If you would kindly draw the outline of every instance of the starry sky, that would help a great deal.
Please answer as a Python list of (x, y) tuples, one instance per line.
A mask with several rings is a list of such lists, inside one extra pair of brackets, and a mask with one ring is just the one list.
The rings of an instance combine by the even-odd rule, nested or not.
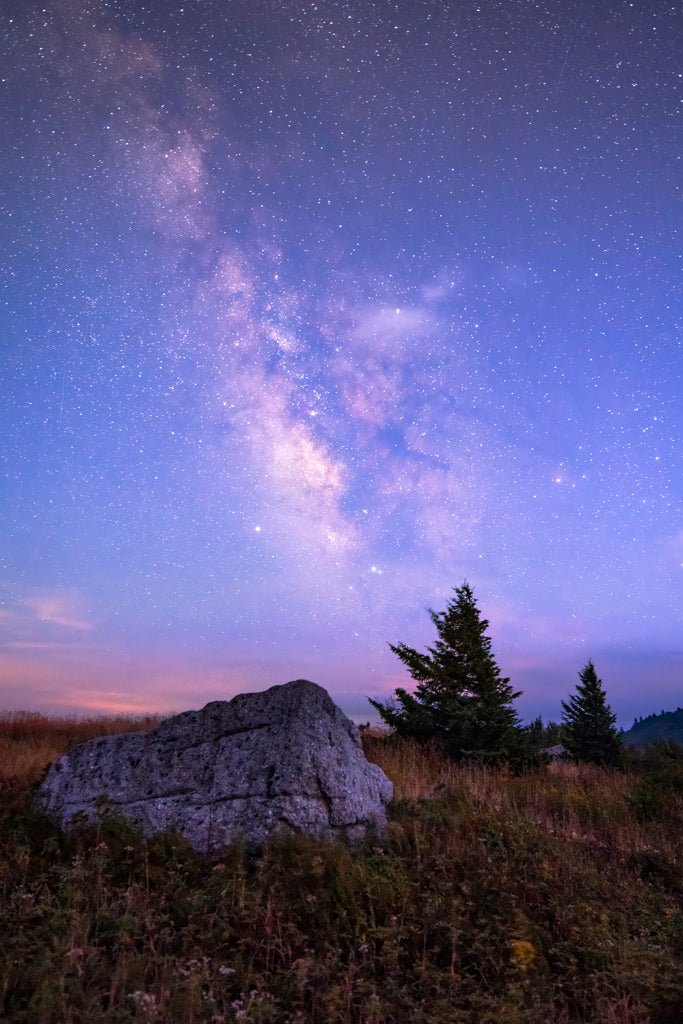
[(521, 715), (557, 718), (583, 664), (592, 657), (620, 722), (681, 703), (683, 688), (683, 372), (680, 273), (681, 92), (683, 12), (670, 0), (301, 0), (3, 0), (0, 75), (0, 706), (70, 712), (179, 710), (304, 676), (321, 683), (356, 721), (372, 718), (365, 696), (384, 696), (407, 679), (388, 641), (424, 648), (435, 636), (426, 609), (442, 610), (454, 587), (468, 580), (487, 619), (497, 661), (522, 695)]

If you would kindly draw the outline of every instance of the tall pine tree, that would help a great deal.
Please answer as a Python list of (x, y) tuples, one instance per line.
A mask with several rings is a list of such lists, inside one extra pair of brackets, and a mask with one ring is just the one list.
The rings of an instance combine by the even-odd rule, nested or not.
[(597, 676), (593, 663), (590, 659), (579, 674), (580, 682), (575, 693), (568, 702), (562, 702), (563, 711), (562, 740), (569, 753), (577, 760), (608, 766), (618, 766), (622, 763), (623, 745), (616, 727), (616, 717), (607, 703), (606, 694), (601, 681)]
[(370, 701), (385, 722), (399, 734), (423, 740), (441, 737), (454, 760), (469, 757), (490, 761), (519, 758), (523, 740), (517, 713), (511, 704), (520, 694), (514, 691), (508, 678), (503, 678), (491, 651), (491, 640), (486, 634), (489, 623), (481, 618), (471, 586), (466, 582), (455, 590), (455, 598), (450, 600), (444, 612), (428, 612), (439, 636), (435, 643), (424, 654), (402, 643), (389, 646), (406, 666), (417, 684), (414, 694), (397, 687), (394, 700)]

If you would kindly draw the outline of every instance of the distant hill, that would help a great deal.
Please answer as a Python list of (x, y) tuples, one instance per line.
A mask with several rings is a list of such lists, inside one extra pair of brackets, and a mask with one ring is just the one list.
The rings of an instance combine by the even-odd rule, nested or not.
[(635, 720), (633, 726), (623, 734), (623, 741), (630, 745), (642, 747), (658, 741), (670, 740), (683, 745), (683, 708), (679, 707), (676, 711), (663, 712)]

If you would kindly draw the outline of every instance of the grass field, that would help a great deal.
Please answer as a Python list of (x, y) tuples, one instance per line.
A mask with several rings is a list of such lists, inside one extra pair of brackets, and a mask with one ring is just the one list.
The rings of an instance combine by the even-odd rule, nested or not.
[(382, 766), (395, 785), (388, 841), (355, 852), (303, 838), (277, 839), (255, 857), (240, 847), (231, 848), (220, 863), (205, 863), (171, 835), (146, 843), (119, 820), (66, 837), (30, 810), (34, 791), (48, 764), (69, 746), (96, 735), (154, 726), (155, 719), (56, 719), (7, 714), (0, 721), (0, 1021), (27, 1024), (100, 1024), (106, 1022), (304, 1024), (678, 1024), (683, 1017), (682, 765), (673, 758), (623, 774), (559, 764), (522, 777), (474, 766), (456, 766), (411, 744), (368, 732), (363, 739), (368, 757)]

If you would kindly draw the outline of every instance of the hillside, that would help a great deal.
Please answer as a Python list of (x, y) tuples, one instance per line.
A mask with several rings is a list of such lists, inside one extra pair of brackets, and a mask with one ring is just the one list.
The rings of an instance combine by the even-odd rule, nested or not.
[(670, 741), (683, 745), (683, 708), (679, 707), (677, 710), (655, 714), (636, 720), (631, 728), (623, 734), (624, 743), (634, 746), (643, 747), (655, 742)]
[(66, 836), (31, 811), (32, 796), (48, 762), (73, 743), (98, 733), (150, 727), (151, 723), (0, 720), (0, 1020), (20, 1024), (233, 1024), (558, 1024), (679, 1024), (683, 1002), (680, 956), (683, 933), (681, 851), (683, 761), (672, 751), (645, 771), (614, 772), (564, 763), (527, 775), (449, 762), (408, 742), (366, 732), (366, 756), (383, 767), (396, 786), (387, 839), (356, 851), (296, 836), (272, 841), (257, 855), (234, 845), (217, 865), (203, 860), (170, 834), (147, 843), (119, 819)]

